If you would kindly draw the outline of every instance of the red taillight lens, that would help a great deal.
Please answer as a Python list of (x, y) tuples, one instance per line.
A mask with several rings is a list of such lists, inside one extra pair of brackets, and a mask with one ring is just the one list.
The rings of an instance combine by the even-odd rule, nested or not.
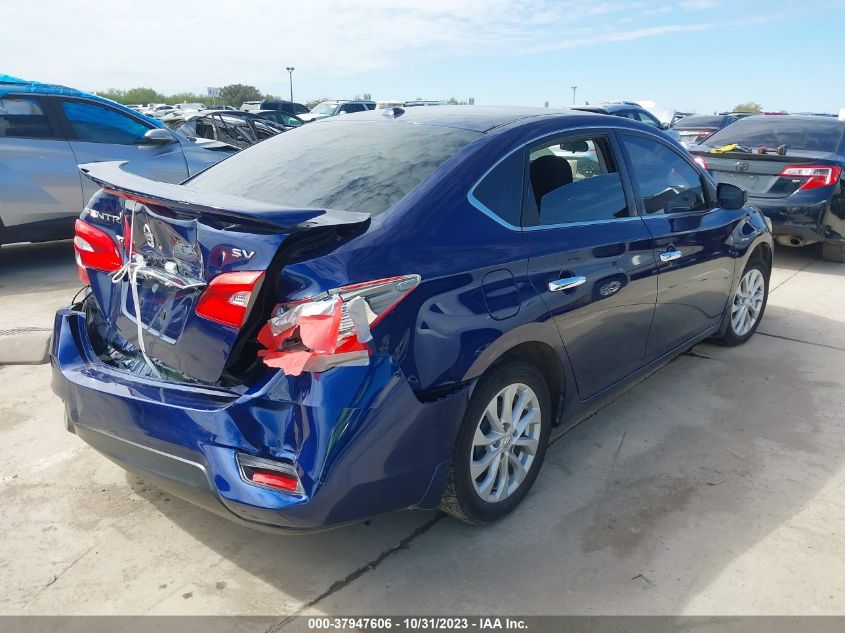
[(842, 171), (840, 167), (836, 166), (822, 165), (800, 165), (785, 167), (780, 174), (782, 177), (797, 178), (805, 179), (797, 190), (804, 190), (834, 185), (838, 181)]
[(700, 130), (697, 135), (696, 139), (697, 141), (701, 141), (705, 139), (714, 134), (714, 132), (709, 130)]
[(264, 276), (264, 271), (241, 271), (220, 274), (213, 279), (200, 297), (195, 310), (198, 315), (212, 321), (236, 328), (240, 328), (244, 323), (253, 295), (257, 290)]
[(124, 264), (117, 245), (113, 238), (105, 232), (77, 218), (75, 226), (74, 248), (78, 271), (81, 280), (85, 283), (89, 283), (87, 268), (109, 273), (116, 272)]
[(407, 275), (356, 284), (335, 289), (314, 298), (277, 306), (273, 317), (259, 334), (258, 341), (268, 349), (261, 353), (267, 365), (282, 368), (288, 375), (299, 375), (302, 371), (319, 372), (340, 364), (366, 364), (369, 351), (365, 343), (372, 339), (370, 329), (399, 304), (420, 282), (420, 275)]
[(701, 167), (705, 170), (708, 170), (708, 165), (707, 161), (703, 158), (699, 156), (695, 156), (694, 158), (694, 162), (695, 162)]

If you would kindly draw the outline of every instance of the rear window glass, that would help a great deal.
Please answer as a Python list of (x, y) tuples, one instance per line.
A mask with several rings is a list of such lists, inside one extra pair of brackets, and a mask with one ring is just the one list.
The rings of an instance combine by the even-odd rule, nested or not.
[(312, 123), (279, 135), (231, 157), (195, 177), (189, 185), (193, 189), (223, 193), (289, 206), (341, 210), (379, 214), (395, 204), (462, 148), (480, 137), (480, 133), (450, 128), (408, 124), (399, 121), (361, 122), (335, 120), (330, 122)]
[(681, 128), (694, 127), (700, 127), (719, 128), (722, 124), (725, 117), (721, 116), (690, 116), (682, 119), (675, 124), (675, 127)]
[(736, 143), (750, 148), (787, 146), (787, 150), (800, 150), (835, 153), (840, 144), (845, 126), (842, 122), (821, 117), (805, 118), (782, 116), (768, 116), (764, 115), (744, 118), (728, 126), (707, 139), (706, 145), (716, 147)]

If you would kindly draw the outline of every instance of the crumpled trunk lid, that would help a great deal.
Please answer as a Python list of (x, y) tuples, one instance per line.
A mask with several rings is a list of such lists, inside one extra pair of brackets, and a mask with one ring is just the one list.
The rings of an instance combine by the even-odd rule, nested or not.
[[(89, 270), (92, 293), (107, 329), (106, 337), (128, 349), (143, 350), (161, 377), (182, 376), (209, 384), (219, 381), (237, 348), (242, 349), (243, 338), (251, 335), (251, 311), (262, 312), (274, 304), (275, 279), (265, 284), (267, 276), (278, 276), (284, 264), (284, 247), (293, 235), (308, 231), (337, 232), (339, 228), (362, 227), (368, 215), (310, 209), (287, 209), (246, 199), (204, 194), (185, 186), (157, 183), (125, 172), (112, 162), (83, 165), (81, 169), (104, 189), (93, 197), (81, 219), (110, 234), (122, 250), (124, 261), (142, 262), (131, 275), (128, 269), (117, 274)], [(222, 274), (256, 270), (266, 274), (250, 294), (245, 323), (239, 328), (212, 320), (197, 313), (197, 304), (213, 280)], [(263, 323), (270, 313), (255, 315)]]

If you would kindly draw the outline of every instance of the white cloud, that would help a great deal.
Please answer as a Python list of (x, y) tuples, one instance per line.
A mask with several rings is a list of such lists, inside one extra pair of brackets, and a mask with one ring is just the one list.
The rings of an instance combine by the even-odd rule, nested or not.
[[(504, 56), (660, 36), (670, 33), (710, 28), (709, 24), (663, 24), (672, 15), (649, 1), (584, 0), (369, 0), (310, 2), (206, 0), (198, 3), (187, 0), (74, 0), (42, 0), (37, 3), (18, 3), (4, 7), (0, 30), (0, 71), (33, 79), (70, 84), (85, 89), (150, 85), (166, 92), (241, 81), (266, 86), (269, 77), (279, 84), (287, 64), (312, 75), (341, 76), (398, 66), (403, 63), (464, 56)], [(685, 10), (708, 10), (715, 4), (710, 0), (680, 0), (674, 7)]]

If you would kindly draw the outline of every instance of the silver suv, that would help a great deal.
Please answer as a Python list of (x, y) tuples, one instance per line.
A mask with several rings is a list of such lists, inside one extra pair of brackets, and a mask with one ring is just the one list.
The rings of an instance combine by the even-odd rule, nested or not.
[(38, 242), (72, 237), (75, 220), (98, 186), (80, 174), (76, 165), (95, 161), (128, 160), (127, 171), (160, 181), (177, 183), (232, 154), (233, 148), (220, 144), (197, 145), (185, 137), (167, 130), (162, 124), (121, 105), (99, 97), (68, 88), (0, 76), (0, 244), (16, 242)]
[(317, 120), (342, 114), (347, 114), (376, 109), (376, 102), (367, 100), (332, 100), (330, 101), (324, 101), (315, 106), (309, 113), (299, 114), (299, 118), (306, 122)]

